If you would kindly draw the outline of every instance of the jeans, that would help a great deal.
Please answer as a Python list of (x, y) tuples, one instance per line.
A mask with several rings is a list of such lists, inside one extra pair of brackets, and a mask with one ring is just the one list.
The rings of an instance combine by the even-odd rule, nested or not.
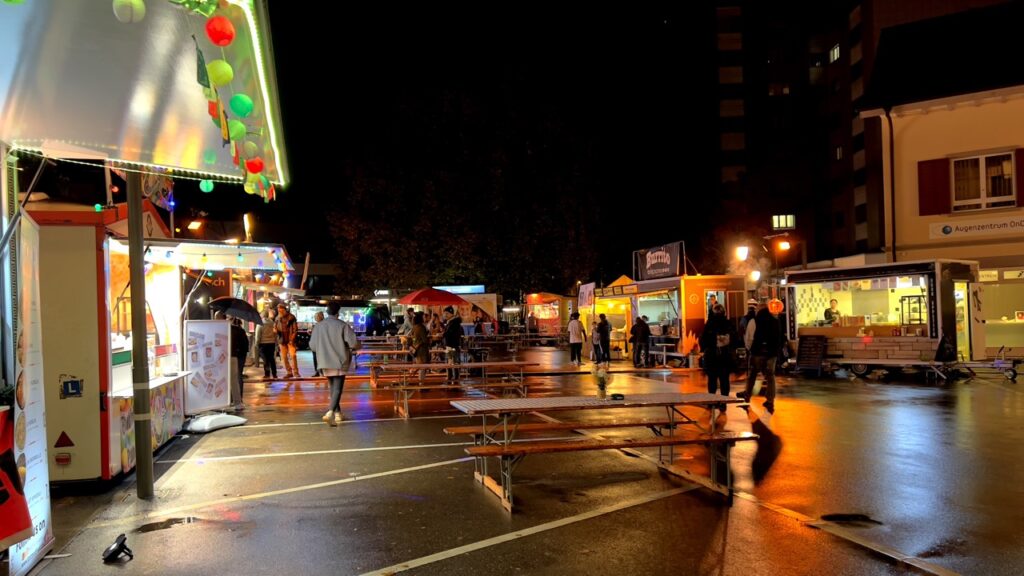
[(582, 348), (583, 344), (582, 343), (570, 343), (570, 362), (582, 362)]
[(635, 367), (646, 366), (649, 354), (648, 343), (636, 343), (634, 346), (633, 362)]
[(280, 343), (280, 349), (283, 363), (288, 375), (298, 375), (297, 354), (297, 350), (294, 343)]
[(708, 392), (712, 394), (716, 393), (716, 389), (720, 388), (720, 395), (728, 396), (730, 392), (730, 369), (727, 367), (717, 367), (707, 372), (707, 384)]
[(277, 377), (277, 372), (275, 352), (276, 344), (274, 343), (260, 343), (259, 348), (260, 356), (263, 362), (264, 372), (264, 376), (270, 376)]
[(330, 411), (340, 412), (340, 400), (344, 386), (345, 378), (344, 374), (337, 376), (329, 376), (328, 379), (331, 394), (329, 408)]
[(745, 393), (749, 401), (758, 372), (763, 372), (765, 376), (765, 383), (767, 384), (766, 399), (766, 404), (773, 405), (776, 394), (775, 367), (777, 359), (775, 355), (770, 357), (766, 356), (756, 355), (750, 358), (750, 369), (748, 373), (747, 382)]
[[(448, 357), (449, 364), (454, 364), (456, 365), (461, 364), (461, 348), (454, 348)], [(460, 370), (456, 368), (447, 370), (447, 379), (453, 381), (458, 379)]]

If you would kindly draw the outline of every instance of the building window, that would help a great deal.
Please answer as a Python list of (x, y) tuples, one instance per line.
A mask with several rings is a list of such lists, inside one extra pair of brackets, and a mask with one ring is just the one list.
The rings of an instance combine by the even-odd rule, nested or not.
[(743, 150), (745, 147), (745, 134), (741, 132), (728, 132), (726, 133), (722, 133), (720, 137), (721, 141), (721, 149), (725, 151), (734, 151)]
[(832, 47), (829, 52), (829, 62), (832, 63), (836, 62), (840, 57), (840, 47), (838, 43)]
[(731, 67), (719, 67), (719, 84), (743, 84), (743, 68), (739, 66), (733, 66)]
[(741, 99), (724, 99), (719, 102), (720, 108), (720, 117), (740, 117), (744, 116), (744, 101)]
[(723, 51), (738, 51), (742, 50), (742, 36), (740, 33), (726, 32), (721, 32), (717, 34), (718, 46), (718, 50)]
[(1015, 206), (1013, 175), (1013, 152), (967, 158), (954, 159), (952, 172), (953, 188), (952, 208), (954, 212)]
[(842, 160), (843, 156), (843, 150), (842, 146), (836, 146), (835, 149), (835, 159), (838, 160)]
[(787, 214), (783, 215), (772, 215), (772, 226), (773, 230), (792, 230), (796, 228), (795, 223), (795, 215), (791, 214)]

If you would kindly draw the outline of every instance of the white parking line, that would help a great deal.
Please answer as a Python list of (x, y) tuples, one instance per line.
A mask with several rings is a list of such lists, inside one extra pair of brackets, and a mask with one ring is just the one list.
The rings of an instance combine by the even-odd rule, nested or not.
[[(242, 426), (223, 429), (227, 431), (247, 430), (257, 428), (296, 426), (326, 426), (327, 424), (322, 421), (283, 423), (253, 424), (247, 424)], [(373, 422), (409, 422), (410, 419), (395, 417), (390, 418), (361, 419), (343, 420), (340, 424), (340, 426)], [(454, 415), (418, 416), (411, 420), (444, 419), (467, 418), (466, 415)]]
[(363, 574), (362, 576), (384, 576), (430, 564), (471, 552), (522, 538), (618, 511), (696, 490), (697, 486), (688, 486), (660, 492), (624, 501), (620, 503), (513, 532), (415, 559)]
[(164, 517), (184, 512), (248, 501), (301, 492), (400, 474), (438, 467), (458, 464), (470, 461), (474, 458), (466, 457), (455, 459), (352, 477), (282, 489), (234, 497), (224, 498), (159, 510), (148, 513), (122, 517), (114, 520), (95, 522), (85, 526), (84, 530), (95, 528), (120, 525), (146, 519)]

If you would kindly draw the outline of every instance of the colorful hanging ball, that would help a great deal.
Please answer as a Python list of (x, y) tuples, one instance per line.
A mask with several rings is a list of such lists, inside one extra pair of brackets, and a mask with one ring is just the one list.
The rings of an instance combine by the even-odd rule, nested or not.
[[(214, 165), (217, 161), (217, 154), (216, 150), (211, 149), (207, 149), (203, 155), (203, 159), (204, 163), (208, 165)], [(219, 124), (219, 118), (218, 121)]]
[(239, 93), (232, 96), (229, 103), (231, 110), (238, 116), (244, 118), (248, 117), (252, 112), (254, 108), (254, 102), (247, 94)]
[(214, 187), (213, 181), (209, 180), (200, 180), (200, 190), (205, 193), (209, 193), (213, 191)]
[(25, 0), (2, 0), (7, 4), (16, 5), (23, 4)]
[(264, 168), (264, 163), (262, 159), (257, 157), (245, 161), (245, 165), (248, 172), (252, 173), (257, 174), (262, 172)]
[(220, 47), (228, 46), (234, 39), (236, 34), (235, 29), (231, 21), (227, 18), (223, 16), (216, 16), (209, 19), (206, 24), (206, 32), (208, 37), (213, 44)]
[(138, 23), (145, 17), (146, 11), (146, 7), (143, 0), (113, 0), (113, 12), (118, 21), (122, 23)]
[(231, 141), (240, 141), (245, 137), (247, 130), (245, 124), (238, 120), (232, 119), (228, 121), (228, 130)]
[(243, 148), (244, 156), (248, 159), (254, 158), (258, 156), (259, 150), (257, 144), (251, 141), (245, 141)]
[(222, 59), (218, 59), (212, 61), (207, 64), (207, 69), (209, 78), (214, 85), (219, 87), (229, 84), (233, 79), (233, 69), (229, 63)]
[(254, 184), (250, 182), (246, 182), (243, 187), (245, 192), (250, 195), (255, 194), (257, 193), (257, 189), (255, 185), (256, 184)]

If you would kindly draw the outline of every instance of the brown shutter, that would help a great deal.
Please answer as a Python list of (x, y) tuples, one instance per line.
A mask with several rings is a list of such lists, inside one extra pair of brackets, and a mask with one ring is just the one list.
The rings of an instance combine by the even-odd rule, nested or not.
[(1013, 177), (1016, 187), (1016, 203), (1018, 207), (1024, 206), (1024, 176), (1021, 175), (1024, 174), (1024, 148), (1019, 148), (1015, 150), (1014, 157), (1014, 173)]
[(919, 216), (946, 214), (951, 213), (951, 184), (950, 159), (939, 159), (922, 161), (918, 163), (918, 182)]

